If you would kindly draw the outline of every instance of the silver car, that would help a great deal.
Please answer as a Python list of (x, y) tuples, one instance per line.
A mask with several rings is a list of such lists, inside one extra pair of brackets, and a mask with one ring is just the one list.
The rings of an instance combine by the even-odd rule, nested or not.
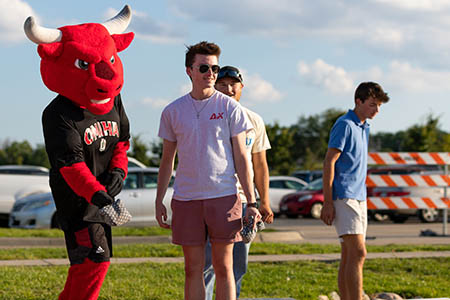
[[(153, 168), (130, 167), (123, 188), (120, 194), (116, 197), (122, 200), (132, 216), (131, 220), (127, 225), (135, 225), (139, 223), (155, 223), (155, 205), (158, 169)], [(9, 223), (9, 227), (22, 228), (54, 228), (58, 227), (55, 215), (56, 209), (51, 192), (32, 195), (16, 200), (10, 214)], [(171, 215), (170, 203), (173, 192), (172, 186), (173, 177), (165, 196), (164, 202), (168, 208), (169, 219)]]

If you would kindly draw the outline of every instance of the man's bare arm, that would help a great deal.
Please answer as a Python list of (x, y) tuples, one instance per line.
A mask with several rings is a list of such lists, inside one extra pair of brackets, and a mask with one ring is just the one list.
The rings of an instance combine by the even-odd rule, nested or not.
[(170, 226), (164, 221), (167, 221), (167, 212), (166, 208), (163, 203), (163, 200), (167, 190), (168, 185), (172, 176), (177, 146), (177, 142), (172, 142), (164, 139), (163, 144), (163, 151), (158, 174), (157, 191), (156, 199), (155, 204), (155, 212), (156, 218), (160, 226), (164, 228), (169, 228)]
[(273, 213), (270, 207), (269, 190), (269, 171), (266, 158), (266, 152), (264, 149), (263, 151), (252, 154), (252, 162), (253, 166), (254, 176), (255, 185), (260, 197), (260, 206), (259, 210), (262, 216), (262, 221), (269, 223), (273, 223)]
[(328, 225), (331, 225), (335, 217), (335, 213), (332, 195), (332, 186), (335, 174), (335, 164), (341, 154), (341, 151), (335, 148), (328, 148), (324, 162), (323, 167), (323, 182), (324, 204), (321, 214), (321, 218), (324, 223)]

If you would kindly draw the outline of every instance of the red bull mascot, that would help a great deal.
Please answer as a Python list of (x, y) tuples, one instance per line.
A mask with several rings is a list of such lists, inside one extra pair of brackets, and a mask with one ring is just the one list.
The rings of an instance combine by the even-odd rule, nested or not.
[(100, 209), (113, 203), (115, 197), (122, 189), (123, 181), (127, 174), (127, 151), (129, 147), (129, 122), (122, 103), (120, 92), (123, 86), (123, 67), (117, 53), (127, 48), (135, 36), (132, 32), (123, 34), (131, 20), (131, 8), (127, 5), (113, 18), (103, 23), (89, 23), (50, 29), (39, 26), (31, 16), (24, 23), (25, 33), (30, 40), (38, 45), (38, 53), (41, 59), (40, 71), (44, 84), (59, 95), (43, 110), (42, 121), (46, 150), (51, 164), (50, 185), (57, 209), (57, 219), (61, 228), (64, 232), (70, 265), (64, 289), (59, 296), (59, 300), (92, 300), (97, 299), (109, 266), (112, 253), (111, 227), (100, 218), (87, 220), (86, 215), (95, 216)]

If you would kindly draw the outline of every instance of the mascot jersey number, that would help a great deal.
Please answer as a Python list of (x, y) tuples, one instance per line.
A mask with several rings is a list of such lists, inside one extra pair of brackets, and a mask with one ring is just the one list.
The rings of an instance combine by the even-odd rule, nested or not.
[(134, 37), (134, 33), (123, 33), (131, 20), (131, 8), (127, 5), (113, 18), (101, 24), (89, 23), (51, 29), (38, 26), (32, 16), (25, 21), (24, 27), (27, 37), (38, 45), (38, 52), (41, 59), (41, 74), (44, 84), (59, 95), (44, 109), (42, 120), (46, 150), (51, 164), (50, 185), (57, 209), (58, 221), (65, 234), (67, 251), (71, 265), (63, 292), (59, 296), (60, 300), (88, 300), (97, 299), (102, 283), (107, 272), (112, 251), (110, 226), (100, 222), (82, 220), (87, 211), (96, 210), (112, 203), (115, 196), (121, 191), (128, 164), (126, 152), (129, 147), (129, 123), (121, 99), (120, 92), (123, 86), (123, 67), (117, 53), (127, 48)]

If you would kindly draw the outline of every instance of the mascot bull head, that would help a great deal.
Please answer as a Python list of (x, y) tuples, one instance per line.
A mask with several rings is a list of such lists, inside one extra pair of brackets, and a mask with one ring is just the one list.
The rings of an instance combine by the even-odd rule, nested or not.
[(123, 85), (123, 67), (117, 53), (127, 48), (135, 36), (132, 32), (123, 34), (131, 20), (131, 9), (127, 4), (116, 16), (101, 24), (91, 23), (61, 27), (57, 29), (49, 29), (37, 25), (33, 17), (28, 17), (24, 25), (25, 33), (30, 40), (38, 45), (38, 52), (41, 58), (41, 75), (44, 83), (49, 89), (66, 97), (82, 107), (97, 115), (107, 114), (114, 106), (114, 97), (120, 93)]

